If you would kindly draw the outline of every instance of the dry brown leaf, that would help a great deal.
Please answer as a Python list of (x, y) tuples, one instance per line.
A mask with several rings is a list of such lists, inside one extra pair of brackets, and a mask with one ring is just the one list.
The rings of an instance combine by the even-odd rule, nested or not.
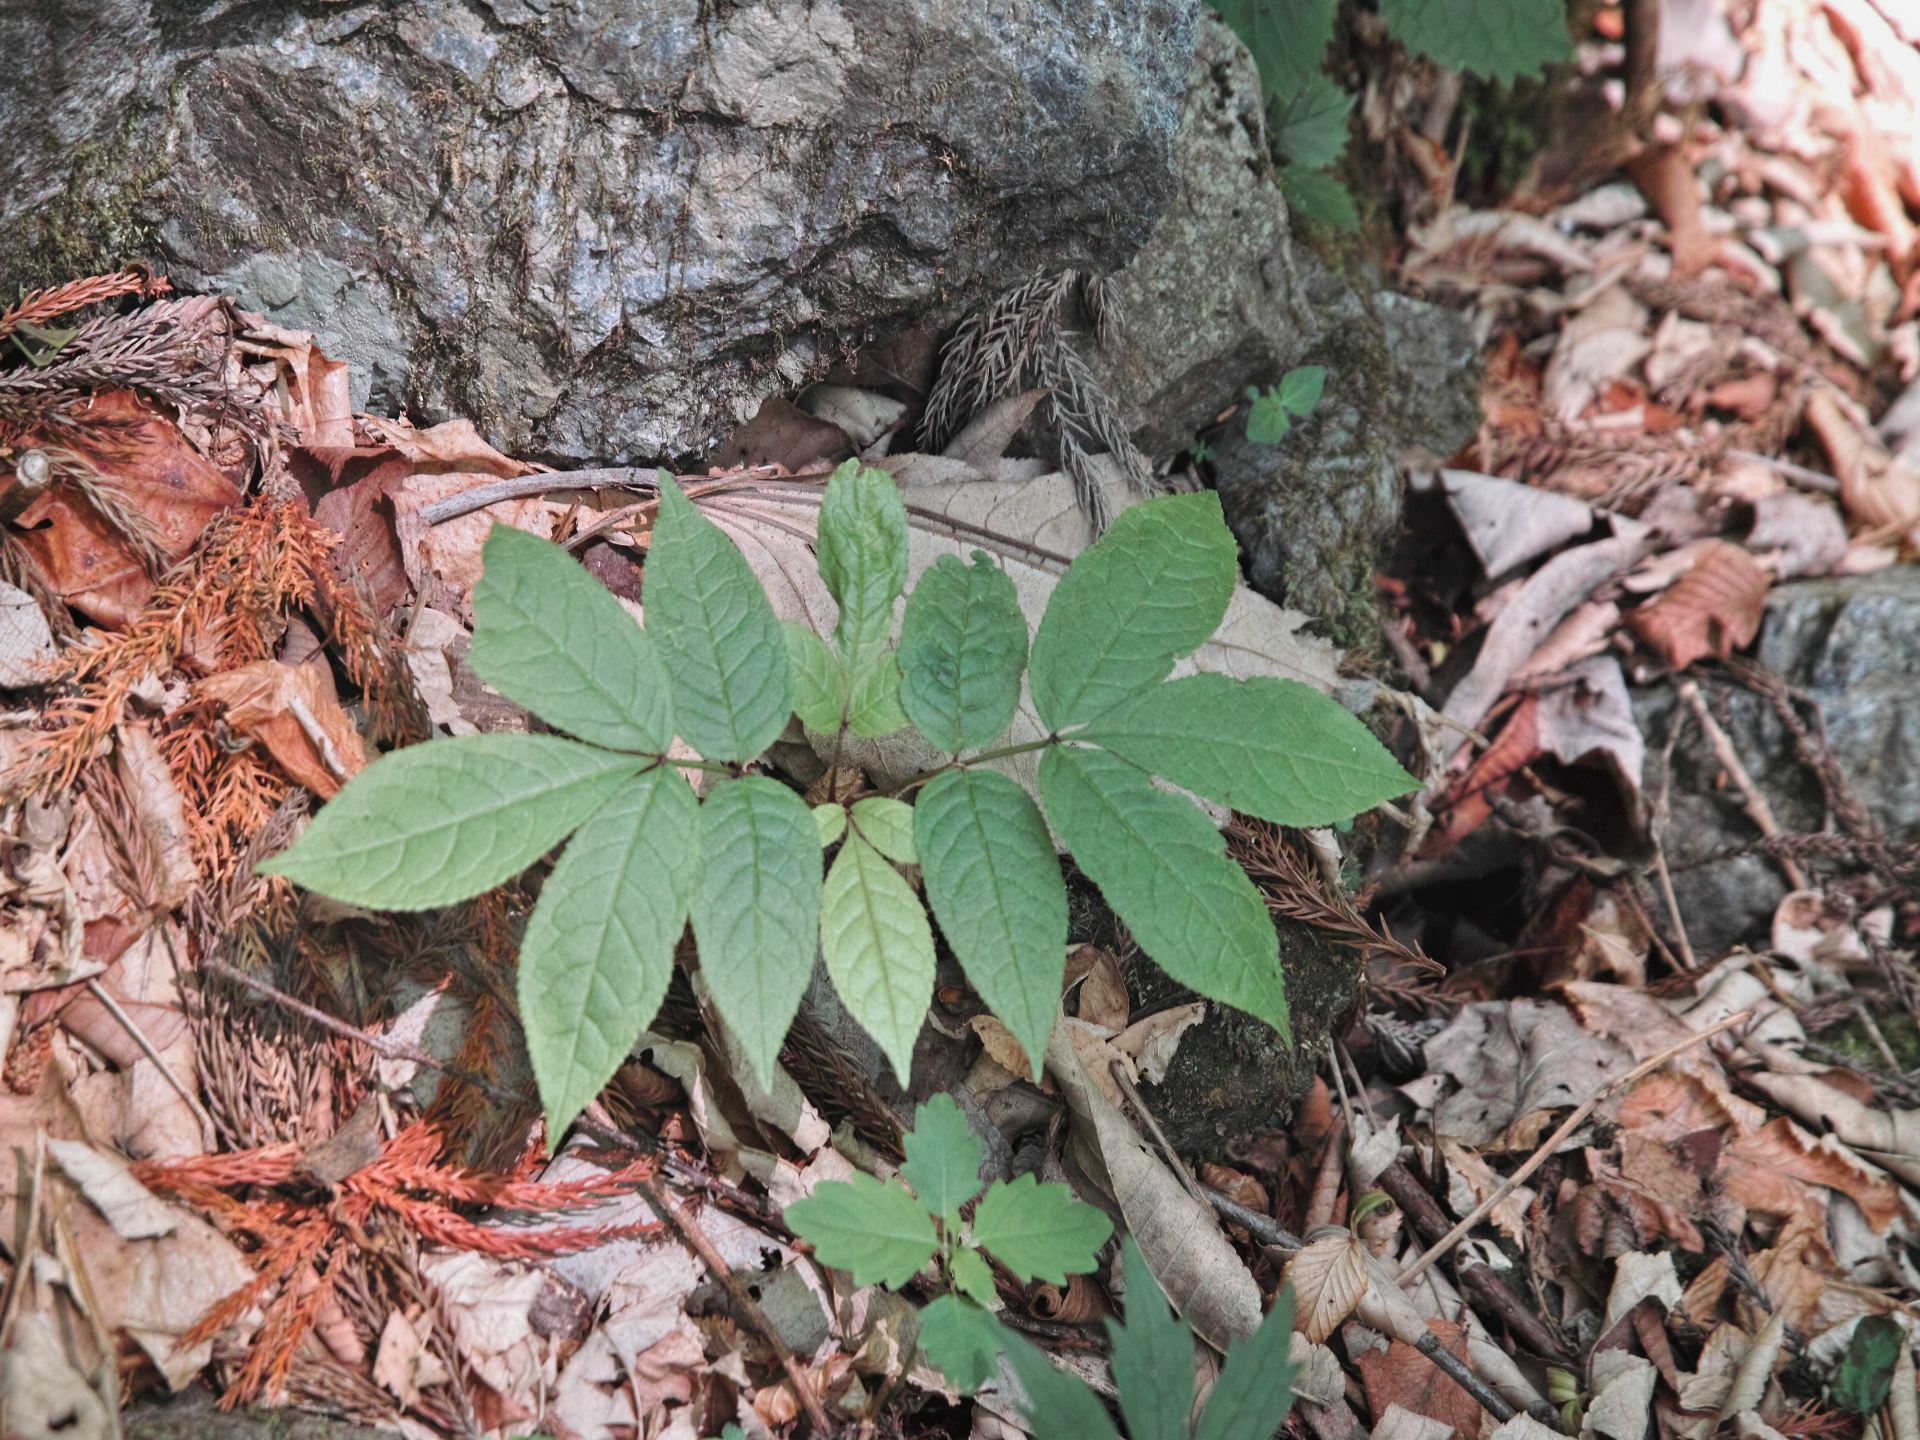
[(40, 684), (46, 662), (54, 658), (56, 650), (45, 614), (32, 596), (10, 584), (0, 583), (0, 688), (19, 688)]
[(1116, 1035), (1126, 1029), (1131, 1003), (1117, 959), (1109, 952), (1094, 946), (1079, 946), (1068, 958), (1069, 985), (1078, 977), (1078, 1019)]
[(777, 394), (765, 399), (753, 417), (717, 448), (712, 463), (721, 468), (776, 466), (790, 474), (827, 467), (853, 455), (857, 448), (854, 441), (842, 427), (831, 420), (814, 416)]
[[(1477, 1436), (1482, 1412), (1478, 1402), (1411, 1344), (1395, 1339), (1385, 1351), (1367, 1351), (1357, 1358), (1369, 1408), (1377, 1415), (1384, 1415), (1390, 1405), (1447, 1425), (1456, 1435)], [(1464, 1328), (1458, 1324), (1435, 1319), (1427, 1323), (1446, 1350), (1465, 1362), (1467, 1345)]]
[(1596, 516), (1586, 503), (1550, 490), (1476, 472), (1450, 469), (1438, 472), (1438, 485), (1488, 577), (1495, 579), (1588, 533)]
[(1660, 597), (1626, 616), (1628, 626), (1677, 670), (1709, 656), (1724, 659), (1751, 642), (1759, 630), (1770, 582), (1767, 572), (1742, 547), (1723, 541), (1708, 541), (1700, 546), (1692, 568)]
[(1132, 1062), (1139, 1078), (1155, 1085), (1165, 1082), (1167, 1070), (1185, 1033), (1204, 1019), (1208, 1008), (1204, 1001), (1194, 1001), (1186, 1004), (1155, 1012), (1127, 1027), (1112, 1041), (1113, 1048)]
[(228, 723), (266, 748), (290, 779), (323, 798), (331, 798), (347, 780), (364, 769), (367, 762), (360, 735), (338, 701), (329, 664), (319, 658), (294, 668), (271, 658), (212, 675), (195, 683), (195, 693), (223, 705)]
[(1629, 1066), (1629, 1057), (1618, 1046), (1582, 1031), (1561, 1006), (1523, 999), (1503, 1002), (1484, 1002), (1464, 1007), (1446, 1029), (1425, 1044), (1429, 1068), (1457, 1080), (1460, 1088), (1434, 1108), (1434, 1129), (1485, 1151), (1498, 1142), (1519, 1144), (1525, 1133), (1536, 1133), (1542, 1120), (1553, 1111), (1578, 1105)]
[(139, 1240), (170, 1235), (177, 1227), (177, 1213), (135, 1180), (125, 1159), (81, 1141), (48, 1139), (48, 1152), (122, 1240)]
[(1855, 523), (1897, 538), (1910, 550), (1914, 545), (1916, 527), (1920, 527), (1920, 468), (1889, 454), (1866, 427), (1849, 415), (1836, 397), (1822, 389), (1810, 396), (1803, 416), (1826, 450), (1841, 486), (1841, 504)]
[(1364, 1248), (1352, 1234), (1342, 1229), (1316, 1237), (1288, 1261), (1285, 1275), (1295, 1294), (1295, 1327), (1313, 1343), (1321, 1343), (1347, 1320), (1368, 1290), (1369, 1279)]

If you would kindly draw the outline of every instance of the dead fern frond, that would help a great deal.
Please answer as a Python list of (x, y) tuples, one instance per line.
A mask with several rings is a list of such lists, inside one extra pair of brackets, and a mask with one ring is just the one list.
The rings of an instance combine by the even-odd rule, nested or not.
[(113, 273), (88, 277), (30, 292), (0, 315), (0, 340), (8, 338), (24, 327), (44, 326), (62, 317), (103, 302), (131, 295), (152, 299), (168, 294), (172, 288), (168, 280), (145, 267), (135, 266)]

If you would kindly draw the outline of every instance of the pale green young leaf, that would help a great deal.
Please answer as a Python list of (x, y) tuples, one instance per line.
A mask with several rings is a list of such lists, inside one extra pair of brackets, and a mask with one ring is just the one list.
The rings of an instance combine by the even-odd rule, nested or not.
[(990, 1267), (979, 1251), (962, 1245), (951, 1255), (950, 1268), (953, 1284), (964, 1294), (984, 1305), (990, 1305), (997, 1297), (997, 1290)]
[(376, 760), (326, 804), (293, 847), (255, 867), (258, 874), (279, 875), (333, 898), (375, 909), (417, 910), (446, 905), (484, 893), (530, 867), (591, 815), (623, 781), (650, 763), (643, 757), (606, 751), (554, 736), (491, 734), (436, 741), (403, 749)]
[(956, 1218), (962, 1205), (980, 1192), (979, 1169), (984, 1160), (984, 1148), (950, 1094), (942, 1092), (916, 1108), (913, 1127), (902, 1140), (906, 1158), (899, 1171), (925, 1206), (938, 1216)]
[(1308, 169), (1295, 165), (1286, 168), (1281, 177), (1281, 189), (1292, 215), (1339, 230), (1351, 232), (1359, 228), (1359, 215), (1352, 196), (1341, 181), (1329, 171)]
[(1327, 371), (1321, 365), (1308, 365), (1293, 368), (1284, 375), (1278, 388), (1280, 401), (1291, 414), (1303, 418), (1311, 414), (1323, 396)]
[(1125, 1322), (1106, 1321), (1112, 1348), (1112, 1367), (1119, 1394), (1121, 1409), (1134, 1440), (1153, 1440), (1153, 1436), (1179, 1440), (1187, 1434), (1194, 1397), (1194, 1346), (1187, 1324), (1175, 1316), (1132, 1235), (1122, 1245), (1125, 1286)]
[(821, 848), (826, 848), (837, 842), (846, 831), (848, 820), (846, 808), (841, 804), (821, 804), (813, 808), (812, 813), (819, 832)]
[(812, 973), (817, 951), (821, 897), (822, 852), (819, 827), (798, 795), (769, 778), (752, 776), (719, 783), (701, 805), (700, 844), (701, 874), (691, 913), (703, 976), (718, 1011), (739, 1038), (762, 1085), (770, 1085), (781, 1044)]
[(1270, 1440), (1279, 1430), (1291, 1406), (1294, 1367), (1289, 1363), (1295, 1299), (1290, 1285), (1284, 1289), (1254, 1335), (1231, 1345), (1219, 1378), (1209, 1396), (1194, 1440)]
[(945, 936), (975, 989), (1025, 1050), (1037, 1070), (1059, 1007), (1068, 932), (1068, 898), (1053, 841), (1036, 805), (1023, 787), (1000, 773), (972, 768), (943, 773), (925, 787), (914, 809), (916, 843), (928, 900)]
[(1090, 1272), (1096, 1267), (1098, 1251), (1113, 1231), (1105, 1212), (1075, 1199), (1069, 1186), (1057, 1183), (1039, 1184), (1030, 1172), (1010, 1182), (994, 1181), (975, 1208), (971, 1229), (972, 1239), (1010, 1269), (1025, 1284), (1037, 1278), (1057, 1285), (1065, 1283), (1067, 1275)]
[(530, 1057), (547, 1118), (549, 1143), (556, 1143), (577, 1114), (608, 1082), (664, 999), (700, 869), (698, 804), (686, 781), (670, 766), (656, 766), (624, 784), (573, 836), (542, 890), (524, 933), (518, 971), (520, 1010)]
[(1466, 71), (1504, 83), (1570, 58), (1573, 52), (1562, 0), (1382, 0), (1381, 14), (1393, 39), (1450, 69)]
[(884, 1182), (857, 1170), (849, 1180), (820, 1183), (811, 1195), (787, 1207), (784, 1220), (792, 1230), (812, 1245), (816, 1256), (823, 1264), (852, 1272), (856, 1285), (883, 1284), (896, 1288), (905, 1284), (935, 1255), (936, 1234), (928, 1211), (898, 1183)]
[(1348, 118), (1357, 98), (1323, 71), (1314, 71), (1300, 88), (1283, 102), (1276, 102), (1274, 135), (1281, 152), (1292, 165), (1320, 168), (1337, 162), (1348, 141)]
[(1017, 708), (1028, 649), (1028, 631), (1013, 582), (987, 554), (975, 550), (970, 566), (951, 555), (943, 555), (921, 577), (906, 603), (899, 649), (902, 705), (914, 725), (936, 747), (951, 752), (987, 745), (1004, 733)]
[(1283, 825), (1302, 827), (1338, 823), (1419, 785), (1357, 718), (1328, 696), (1300, 682), (1264, 677), (1239, 680), (1216, 674), (1200, 674), (1159, 684), (1102, 717), (1078, 737), (1104, 746), (1141, 768), (1233, 809)]
[(649, 553), (643, 594), (648, 623), (673, 682), (676, 730), (696, 750), (708, 759), (742, 761), (756, 757), (776, 739), (793, 711), (793, 689), (786, 644), (766, 593), (736, 546), (686, 498), (670, 476), (660, 479), (660, 509)]
[(472, 592), (476, 623), (468, 659), (479, 678), (559, 730), (608, 748), (664, 753), (674, 734), (670, 680), (652, 641), (612, 594), (558, 546), (513, 527), (495, 523), (483, 547), (483, 576)]
[(829, 870), (820, 904), (819, 936), (828, 976), (849, 1013), (885, 1052), (903, 1088), (909, 1081), (913, 1048), (930, 1004), (935, 970), (935, 956), (930, 925), (919, 897), (888, 861), (856, 832), (850, 832)]
[(1038, 779), (1047, 814), (1084, 873), (1092, 879), (1146, 953), (1173, 978), (1209, 998), (1243, 1009), (1289, 1036), (1288, 1017), (1276, 932), (1261, 898), (1242, 869), (1227, 858), (1221, 836), (1202, 811), (1188, 799), (1155, 788), (1145, 772), (1103, 750), (1058, 746), (1043, 753)]
[(1038, 716), (1053, 731), (1094, 719), (1139, 690), (1166, 677), (1175, 661), (1208, 640), (1225, 614), (1238, 572), (1237, 547), (1223, 520), (1218, 495), (1204, 492), (1144, 501), (1121, 513), (1106, 534), (1075, 559), (1056, 586), (1031, 648), (1030, 690)]
[(903, 729), (910, 722), (900, 703), (900, 675), (896, 654), (890, 647), (882, 645), (867, 652), (858, 671), (852, 676), (847, 712), (847, 726), (861, 738), (879, 738)]
[(1260, 444), (1276, 444), (1285, 439), (1290, 432), (1293, 418), (1281, 401), (1277, 387), (1270, 387), (1263, 392), (1257, 387), (1249, 386), (1246, 393), (1251, 402), (1246, 417), (1246, 435), (1250, 441)]
[(849, 674), (858, 680), (876, 654), (884, 649), (892, 631), (894, 603), (906, 584), (908, 555), (906, 510), (895, 481), (883, 471), (849, 460), (835, 470), (825, 490), (818, 529), (818, 563), (820, 576), (841, 608), (834, 639)]
[(1056, 1367), (1040, 1349), (1002, 1326), (1002, 1342), (1006, 1359), (1026, 1394), (1026, 1404), (1015, 1406), (1025, 1418), (1027, 1431), (1036, 1436), (1077, 1440), (1119, 1440), (1118, 1432), (1102, 1403), (1084, 1381)]
[[(959, 1296), (942, 1295), (919, 1311), (918, 1345), (929, 1361), (953, 1384), (965, 1393), (972, 1393), (996, 1373), (999, 1356), (1005, 1348), (1004, 1329), (988, 1310)], [(987, 1267), (973, 1251), (963, 1251), (955, 1257), (956, 1267), (961, 1255), (970, 1256), (983, 1272)], [(988, 1293), (992, 1292), (991, 1277), (988, 1271)]]
[(852, 823), (865, 839), (890, 860), (905, 865), (918, 864), (918, 858), (914, 838), (914, 808), (905, 802), (885, 796), (870, 796), (857, 801), (852, 808)]
[(832, 734), (837, 732), (843, 721), (849, 697), (847, 677), (839, 658), (810, 626), (794, 621), (785, 621), (780, 625), (786, 641), (794, 688), (794, 710), (804, 724), (816, 731)]

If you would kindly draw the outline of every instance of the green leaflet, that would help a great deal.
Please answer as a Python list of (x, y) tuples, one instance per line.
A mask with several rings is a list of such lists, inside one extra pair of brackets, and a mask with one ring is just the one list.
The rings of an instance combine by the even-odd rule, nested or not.
[(1125, 1324), (1110, 1319), (1106, 1322), (1112, 1345), (1112, 1366), (1129, 1432), (1137, 1440), (1164, 1437), (1173, 1440), (1186, 1436), (1194, 1397), (1194, 1342), (1186, 1324), (1175, 1316), (1132, 1236), (1127, 1236), (1122, 1245), (1126, 1298)]
[(1207, 492), (1144, 501), (1121, 513), (1106, 534), (1075, 559), (1056, 587), (1032, 645), (1030, 685), (1035, 708), (1044, 724), (1055, 731), (1093, 719), (1146, 686), (1165, 678), (1175, 661), (1208, 640), (1224, 616), (1238, 572), (1237, 548), (1223, 521), (1217, 494)]
[(1060, 1286), (1069, 1274), (1090, 1272), (1096, 1267), (1098, 1250), (1112, 1233), (1111, 1221), (1099, 1208), (1077, 1201), (1065, 1184), (1039, 1184), (1030, 1172), (1010, 1182), (996, 1181), (976, 1205), (971, 1228), (973, 1240), (1008, 1267), (1025, 1284), (1038, 1278)]
[(883, 1049), (903, 1087), (908, 1083), (914, 1046), (930, 1003), (935, 971), (935, 956), (930, 925), (918, 896), (888, 861), (858, 833), (850, 832), (829, 871), (820, 903), (819, 937), (829, 979), (850, 1014)]
[(739, 1038), (762, 1084), (770, 1086), (778, 1053), (814, 967), (819, 929), (822, 859), (819, 827), (800, 797), (771, 779), (753, 776), (719, 783), (701, 805), (699, 886), (690, 912), (703, 976), (719, 1012)]
[[(919, 1311), (919, 1347), (931, 1362), (948, 1380), (964, 1392), (972, 1393), (996, 1373), (998, 1358), (1005, 1347), (1004, 1330), (991, 1314), (980, 1305), (953, 1295), (942, 1295)], [(962, 1256), (972, 1259), (985, 1272), (985, 1264), (970, 1250), (955, 1255), (956, 1271)], [(989, 1271), (988, 1290), (992, 1289)]]
[(917, 1107), (913, 1128), (902, 1140), (906, 1158), (900, 1173), (926, 1208), (943, 1218), (957, 1219), (962, 1205), (980, 1192), (979, 1170), (984, 1158), (984, 1148), (950, 1094), (941, 1093)]
[(1305, 169), (1299, 166), (1289, 166), (1281, 175), (1282, 192), (1293, 215), (1343, 231), (1353, 231), (1359, 227), (1359, 216), (1352, 197), (1340, 180), (1326, 171)]
[(818, 829), (820, 842), (823, 849), (835, 844), (846, 831), (848, 820), (847, 810), (842, 804), (830, 803), (814, 807), (812, 813)]
[(899, 653), (902, 706), (914, 725), (935, 746), (948, 752), (988, 745), (1005, 731), (1018, 705), (1021, 675), (1027, 663), (1028, 633), (1013, 582), (985, 552), (974, 551), (971, 566), (950, 555), (942, 556), (921, 576), (906, 604)]
[(1875, 1315), (1861, 1318), (1851, 1336), (1848, 1350), (1833, 1379), (1831, 1393), (1836, 1403), (1858, 1414), (1873, 1414), (1886, 1402), (1900, 1349), (1906, 1342), (1904, 1329), (1890, 1316)]
[(914, 809), (915, 835), (928, 902), (968, 979), (1025, 1050), (1037, 1070), (1058, 1011), (1068, 931), (1068, 896), (1047, 824), (1028, 793), (1006, 775), (971, 768), (944, 773), (925, 786)]
[(663, 1000), (699, 873), (699, 808), (688, 783), (670, 766), (656, 766), (627, 782), (574, 834), (543, 888), (528, 923), (519, 961), (519, 1001), (529, 1054), (547, 1116), (549, 1144), (557, 1143), (573, 1119), (610, 1079)]
[(894, 733), (908, 725), (908, 718), (900, 703), (900, 676), (895, 651), (883, 648), (873, 653), (863, 669), (853, 679), (847, 710), (847, 725), (854, 733), (864, 738), (876, 738)]
[(797, 621), (782, 621), (781, 628), (787, 642), (788, 659), (794, 686), (794, 708), (802, 722), (813, 730), (831, 734), (839, 730), (849, 698), (846, 674), (838, 657), (811, 627)]
[(918, 864), (918, 858), (914, 838), (914, 814), (912, 806), (899, 800), (882, 796), (870, 796), (855, 802), (851, 814), (852, 824), (870, 844), (890, 860), (903, 865)]
[(472, 593), (476, 622), (469, 657), (474, 670), (483, 680), (554, 727), (608, 748), (664, 753), (674, 734), (669, 678), (652, 641), (612, 595), (558, 546), (510, 526), (495, 524), (483, 550), (484, 574)]
[(454, 903), (483, 893), (525, 870), (591, 815), (619, 783), (649, 763), (643, 757), (600, 750), (560, 737), (494, 734), (435, 741), (391, 753), (374, 762), (322, 809), (294, 846), (256, 867), (257, 873), (284, 876), (307, 888), (353, 904), (388, 910), (418, 910)]
[(793, 709), (793, 690), (784, 638), (763, 588), (736, 546), (688, 500), (669, 476), (660, 480), (660, 510), (649, 555), (644, 595), (648, 623), (672, 680), (677, 732), (705, 758), (743, 762), (758, 755), (778, 737)]
[(1571, 58), (1572, 48), (1562, 0), (1382, 0), (1381, 14), (1393, 39), (1451, 69), (1468, 71), (1496, 81), (1507, 82)]
[(786, 1207), (785, 1222), (813, 1246), (817, 1257), (826, 1265), (850, 1271), (857, 1285), (880, 1283), (895, 1287), (905, 1284), (935, 1255), (936, 1233), (926, 1209), (898, 1183), (885, 1183), (857, 1170), (849, 1180), (820, 1183), (811, 1195)]
[(1215, 674), (1200, 674), (1160, 684), (1103, 716), (1078, 737), (1104, 746), (1142, 769), (1236, 810), (1284, 825), (1305, 827), (1337, 823), (1418, 786), (1365, 726), (1330, 697), (1300, 682), (1268, 678), (1237, 680)]
[(1226, 858), (1223, 840), (1205, 815), (1187, 799), (1156, 789), (1143, 771), (1105, 751), (1061, 746), (1044, 752), (1038, 778), (1048, 815), (1084, 872), (1093, 880), (1149, 956), (1176, 979), (1208, 997), (1252, 1014), (1290, 1035), (1277, 935), (1260, 897), (1241, 868)]
[(1291, 164), (1317, 170), (1337, 162), (1348, 141), (1348, 117), (1357, 99), (1323, 71), (1316, 70), (1284, 103), (1275, 101), (1275, 137), (1282, 153)]
[(978, 1251), (963, 1246), (955, 1251), (950, 1260), (950, 1272), (955, 1288), (984, 1306), (997, 1299), (997, 1290), (990, 1267)]
[(1291, 1285), (1284, 1289), (1254, 1335), (1231, 1345), (1219, 1378), (1209, 1396), (1194, 1440), (1272, 1440), (1291, 1405), (1293, 1368), (1288, 1360), (1293, 1329), (1294, 1297)]
[(891, 634), (894, 602), (907, 584), (907, 519), (903, 500), (893, 479), (883, 471), (849, 460), (834, 471), (825, 490), (818, 530), (818, 571), (841, 609), (834, 636), (849, 673), (859, 676), (886, 644)]
[(1246, 45), (1255, 62), (1265, 96), (1273, 105), (1283, 105), (1320, 72), (1334, 30), (1339, 0), (1214, 0), (1213, 7)]

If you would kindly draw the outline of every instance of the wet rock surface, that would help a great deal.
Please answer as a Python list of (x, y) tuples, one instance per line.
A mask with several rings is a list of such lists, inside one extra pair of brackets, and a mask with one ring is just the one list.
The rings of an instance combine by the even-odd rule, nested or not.
[(11, 287), (154, 259), (185, 284), (234, 294), (283, 325), (314, 329), (368, 387), (355, 402), (430, 418), (466, 414), (506, 449), (612, 462), (703, 452), (769, 395), (819, 374), (852, 348), (933, 311), (955, 312), (1045, 268), (1114, 269), (1142, 242), (1171, 188), (1170, 151), (1192, 50), (1196, 0), (1043, 0), (1016, 8), (967, 0), (771, 0), (716, 7), (697, 0), (389, 0), (326, 6), (207, 6), (170, 0), (55, 0), (0, 10), (0, 122), (12, 142), (0, 160), (0, 282)]

